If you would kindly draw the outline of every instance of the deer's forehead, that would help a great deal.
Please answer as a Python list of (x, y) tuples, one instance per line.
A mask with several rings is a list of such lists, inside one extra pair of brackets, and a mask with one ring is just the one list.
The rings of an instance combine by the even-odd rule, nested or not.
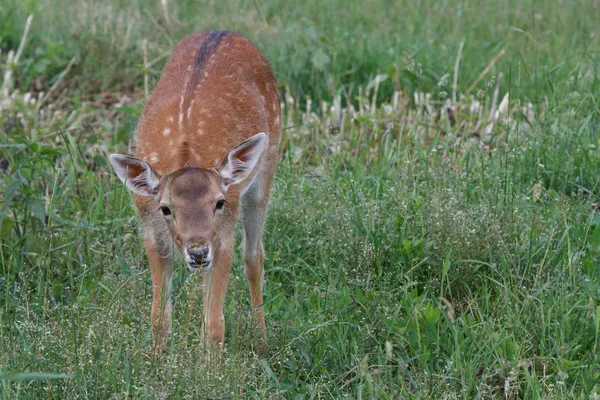
[(172, 197), (188, 201), (195, 201), (220, 192), (220, 187), (214, 174), (208, 170), (193, 168), (186, 168), (176, 172), (167, 178), (165, 183)]

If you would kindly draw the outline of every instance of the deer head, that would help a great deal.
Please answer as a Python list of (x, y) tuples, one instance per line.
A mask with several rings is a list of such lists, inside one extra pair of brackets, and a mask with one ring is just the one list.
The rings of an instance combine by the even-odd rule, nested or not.
[(117, 176), (130, 190), (139, 195), (154, 198), (155, 211), (168, 225), (175, 242), (190, 270), (194, 271), (201, 267), (205, 271), (210, 270), (215, 251), (219, 243), (219, 233), (223, 224), (224, 210), (228, 207), (224, 196), (230, 186), (240, 183), (249, 176), (255, 167), (265, 146), (266, 133), (258, 133), (234, 148), (221, 160), (216, 162), (212, 168), (185, 168), (164, 175), (152, 169), (149, 164), (138, 158), (112, 153), (109, 158)]

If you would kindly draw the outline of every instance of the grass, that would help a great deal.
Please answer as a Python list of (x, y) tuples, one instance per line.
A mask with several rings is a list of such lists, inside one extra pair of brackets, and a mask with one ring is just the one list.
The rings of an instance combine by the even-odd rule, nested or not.
[[(598, 4), (593, 0), (527, 3), (517, 0), (505, 2), (488, 2), (424, 1), (417, 4), (409, 1), (369, 1), (365, 3), (335, 0), (325, 3), (314, 0), (292, 3), (280, 0), (256, 1), (207, 1), (200, 5), (193, 1), (167, 2), (166, 13), (159, 1), (122, 1), (96, 2), (85, 0), (38, 0), (34, 1), (4, 0), (5, 6), (0, 12), (0, 34), (4, 48), (16, 48), (21, 38), (26, 17), (35, 15), (35, 28), (31, 33), (26, 59), (21, 64), (22, 87), (35, 86), (34, 78), (51, 79), (63, 70), (75, 55), (78, 63), (70, 79), (86, 95), (103, 90), (130, 91), (140, 87), (145, 72), (156, 78), (164, 61), (176, 41), (190, 32), (205, 29), (228, 29), (245, 34), (258, 44), (272, 63), (280, 84), (289, 86), (299, 99), (311, 96), (314, 102), (346, 91), (356, 95), (356, 89), (379, 73), (399, 71), (398, 82), (390, 79), (381, 86), (379, 101), (399, 89), (432, 91), (444, 74), (452, 72), (460, 42), (465, 39), (464, 55), (459, 72), (459, 85), (464, 90), (503, 48), (507, 53), (496, 69), (507, 74), (511, 67), (522, 65), (519, 89), (538, 104), (546, 94), (562, 94), (553, 89), (555, 83), (576, 75), (597, 51), (597, 28)], [(144, 68), (141, 48), (143, 39), (147, 41), (147, 59), (152, 68)], [(404, 67), (412, 62), (415, 68), (409, 74)]]
[[(147, 7), (141, 2), (6, 1), (0, 12), (1, 70), (14, 72), (6, 94), (0, 93), (0, 266), (0, 398), (586, 398), (599, 396), (600, 266), (599, 45), (600, 8), (594, 1), (534, 2), (394, 2), (252, 2), (167, 2), (166, 12), (158, 1)], [(248, 293), (239, 252), (235, 259), (226, 307), (226, 348), (221, 359), (207, 362), (199, 351), (201, 311), (200, 277), (188, 273), (179, 260), (175, 269), (173, 330), (164, 357), (153, 358), (149, 342), (150, 276), (142, 245), (141, 226), (129, 195), (105, 162), (108, 152), (126, 152), (143, 104), (144, 90), (155, 82), (173, 43), (193, 30), (224, 27), (249, 35), (269, 57), (281, 85), (285, 130), (265, 235), (266, 309), (270, 351), (255, 353)], [(9, 62), (9, 51), (18, 49), (29, 14), (34, 17), (19, 62)], [(469, 93), (471, 86), (490, 64), (490, 70)]]

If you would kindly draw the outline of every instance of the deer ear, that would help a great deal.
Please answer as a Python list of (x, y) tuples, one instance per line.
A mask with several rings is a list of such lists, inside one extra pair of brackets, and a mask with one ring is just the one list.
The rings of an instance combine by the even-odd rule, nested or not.
[(134, 157), (117, 154), (111, 154), (109, 157), (110, 162), (116, 174), (123, 183), (132, 191), (137, 194), (145, 196), (157, 197), (159, 192), (160, 174), (152, 169), (149, 164), (144, 161)]
[(224, 187), (226, 188), (233, 184), (239, 183), (245, 179), (252, 172), (258, 161), (267, 141), (267, 137), (265, 133), (258, 133), (231, 150), (228, 154), (216, 168), (218, 172)]

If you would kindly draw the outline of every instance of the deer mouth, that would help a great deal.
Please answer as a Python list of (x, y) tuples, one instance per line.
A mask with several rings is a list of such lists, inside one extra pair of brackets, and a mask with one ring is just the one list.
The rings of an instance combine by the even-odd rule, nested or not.
[(202, 272), (208, 272), (211, 270), (212, 266), (212, 260), (208, 259), (204, 259), (200, 261), (192, 260), (194, 261), (186, 261), (187, 266), (189, 270), (189, 271), (194, 273), (200, 271), (198, 270), (202, 270)]
[(184, 260), (190, 272), (197, 272), (201, 269), (204, 273), (210, 271), (214, 254), (209, 245), (202, 246), (202, 251), (196, 250), (196, 247), (192, 247), (188, 248), (187, 246), (184, 247), (182, 252)]

